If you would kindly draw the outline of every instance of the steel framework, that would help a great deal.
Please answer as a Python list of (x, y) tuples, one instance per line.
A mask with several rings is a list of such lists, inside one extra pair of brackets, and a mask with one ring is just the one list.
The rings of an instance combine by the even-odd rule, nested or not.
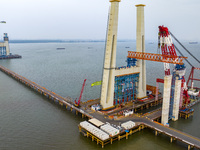
[(200, 79), (198, 79), (194, 78), (194, 70), (200, 70), (200, 68), (192, 67), (189, 77), (187, 82), (187, 86), (189, 86), (189, 82), (191, 79), (191, 88), (193, 85), (193, 80), (200, 81)]
[(4, 46), (0, 47), (0, 56), (6, 56), (6, 48), (7, 47)]
[(133, 58), (131, 58), (127, 57), (127, 67), (136, 66), (137, 59)]
[(154, 61), (167, 63), (178, 64), (183, 65), (183, 60), (188, 58), (186, 57), (178, 56), (164, 55), (160, 54), (146, 53), (140, 52), (128, 51), (128, 56), (126, 57), (131, 58), (140, 59)]
[(137, 83), (139, 80), (139, 73), (135, 74), (132, 74), (120, 76), (116, 76), (115, 79), (115, 88), (114, 101), (114, 105), (120, 104), (124, 102), (130, 101), (135, 99), (137, 92)]

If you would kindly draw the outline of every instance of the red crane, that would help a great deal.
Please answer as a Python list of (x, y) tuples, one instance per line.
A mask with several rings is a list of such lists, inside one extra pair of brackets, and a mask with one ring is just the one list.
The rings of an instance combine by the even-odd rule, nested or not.
[[(163, 55), (177, 56), (177, 55), (176, 51), (175, 46), (172, 41), (171, 35), (167, 27), (161, 26), (159, 26), (159, 49), (161, 45), (161, 50)], [(179, 74), (182, 81), (181, 88), (180, 106), (181, 108), (182, 106), (182, 99), (184, 93), (185, 101), (186, 105), (189, 101), (189, 96), (187, 92), (187, 87), (184, 76), (185, 74), (185, 65), (183, 64), (181, 65), (176, 65), (175, 68), (174, 68), (177, 73), (181, 73)], [(169, 63), (164, 63), (165, 75), (170, 75), (170, 70)], [(176, 59), (178, 58), (173, 58)]]
[(198, 79), (194, 78), (194, 70), (200, 70), (200, 68), (194, 67), (192, 65), (192, 68), (187, 82), (187, 86), (189, 86), (189, 81), (191, 80), (191, 86), (190, 87), (194, 88), (193, 87), (193, 80), (200, 81), (200, 79)]
[[(198, 91), (192, 91), (194, 90), (192, 86), (193, 86), (193, 80), (195, 80), (200, 81), (200, 79), (195, 79), (193, 78), (194, 70), (197, 69), (195, 70), (200, 70), (200, 68), (197, 68), (192, 65), (189, 61), (190, 60), (185, 59), (187, 62), (192, 68), (189, 78), (187, 82), (187, 85), (186, 83), (184, 78), (183, 77), (182, 83), (182, 87), (184, 87), (184, 90), (187, 90), (187, 94), (185, 91), (184, 93), (186, 97), (185, 99), (185, 103), (186, 107), (189, 101), (190, 103), (189, 98), (189, 94), (188, 96), (189, 92), (191, 95), (192, 93), (196, 95)], [(200, 60), (195, 57), (188, 49), (184, 46), (183, 45), (171, 32), (169, 32), (171, 35), (182, 48), (191, 56), (200, 64)], [(190, 79), (191, 81), (191, 89), (187, 89), (187, 87), (189, 83)], [(174, 44), (174, 46), (176, 49), (181, 55), (182, 56), (184, 56), (176, 46)], [(181, 105), (181, 100), (180, 103)], [(199, 89), (198, 87), (197, 89)]]
[(80, 105), (81, 100), (83, 92), (85, 85), (85, 83), (87, 79), (85, 79), (83, 83), (82, 87), (79, 98), (78, 103), (75, 99), (75, 106), (79, 107)]
[[(158, 40), (159, 38), (159, 44), (158, 42), (159, 46), (158, 45), (159, 49), (161, 45), (161, 50), (163, 55), (168, 55), (177, 57), (176, 51), (174, 45), (172, 41), (171, 36), (167, 27), (161, 26), (159, 26), (159, 35)], [(166, 75), (170, 75), (170, 70), (169, 63), (164, 63), (165, 76)], [(176, 59), (175, 57), (174, 59)]]

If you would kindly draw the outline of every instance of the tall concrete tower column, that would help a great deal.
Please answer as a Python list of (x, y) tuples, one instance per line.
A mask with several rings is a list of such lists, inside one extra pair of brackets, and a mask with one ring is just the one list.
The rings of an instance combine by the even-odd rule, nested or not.
[[(136, 38), (136, 51), (139, 52), (145, 52), (145, 37), (144, 20), (144, 6), (146, 5), (140, 4), (135, 6), (137, 7), (137, 21)], [(140, 71), (138, 87), (138, 92), (139, 92), (137, 96), (138, 98), (142, 98), (146, 97), (146, 64), (145, 60), (139, 60), (138, 58), (137, 63), (137, 64), (140, 69), (139, 69)]]
[(172, 79), (172, 75), (168, 75), (164, 77), (164, 88), (163, 97), (162, 112), (161, 122), (164, 126), (165, 125), (168, 123), (169, 113), (170, 98), (171, 86)]
[(113, 106), (114, 96), (114, 89), (115, 77), (114, 73), (116, 66), (116, 55), (117, 37), (118, 22), (118, 18), (119, 2), (122, 0), (110, 0), (111, 4), (110, 12), (109, 17), (109, 21), (107, 34), (107, 38), (105, 56), (104, 63), (103, 76), (101, 92), (101, 96), (100, 103), (102, 105), (103, 109), (107, 109)]
[(176, 77), (175, 84), (174, 100), (173, 108), (173, 112), (172, 117), (173, 115), (172, 120), (174, 121), (178, 120), (179, 110), (179, 106), (181, 91), (181, 79), (178, 78), (180, 77)]
[(9, 45), (8, 41), (9, 41), (7, 34), (8, 33), (4, 33), (4, 45), (6, 48), (6, 55), (9, 55), (10, 53)]

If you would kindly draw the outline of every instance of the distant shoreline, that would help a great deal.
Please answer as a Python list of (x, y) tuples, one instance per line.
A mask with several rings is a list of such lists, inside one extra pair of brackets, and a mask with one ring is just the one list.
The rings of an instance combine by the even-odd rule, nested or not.
[[(106, 41), (104, 40), (89, 40), (79, 39), (75, 40), (77, 39), (73, 40), (74, 39), (70, 40), (47, 40), (43, 39), (45, 40), (9, 40), (9, 43), (101, 43)], [(136, 40), (122, 39), (120, 39), (116, 42), (136, 42)], [(158, 42), (155, 40), (146, 40), (146, 44), (155, 44)], [(187, 43), (191, 41), (184, 40), (181, 42), (185, 43), (185, 42)], [(3, 42), (1, 39), (0, 42)]]
[[(82, 43), (95, 42), (93, 43), (98, 42), (105, 42), (105, 40), (10, 40), (9, 43)], [(130, 42), (128, 41), (132, 42), (134, 42), (137, 40), (118, 40), (118, 42)]]

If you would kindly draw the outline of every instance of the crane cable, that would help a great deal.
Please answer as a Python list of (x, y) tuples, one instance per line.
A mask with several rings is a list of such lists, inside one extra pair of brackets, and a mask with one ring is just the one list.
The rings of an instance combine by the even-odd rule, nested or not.
[[(176, 49), (183, 58), (184, 56), (181, 52), (174, 43), (175, 50)], [(190, 66), (193, 67), (195, 67), (186, 59), (185, 59)]]
[[(200, 61), (192, 54), (185, 48), (175, 36), (169, 31), (169, 32), (176, 41), (189, 53), (196, 61), (200, 63)], [(191, 66), (192, 66), (192, 65), (191, 64)]]

